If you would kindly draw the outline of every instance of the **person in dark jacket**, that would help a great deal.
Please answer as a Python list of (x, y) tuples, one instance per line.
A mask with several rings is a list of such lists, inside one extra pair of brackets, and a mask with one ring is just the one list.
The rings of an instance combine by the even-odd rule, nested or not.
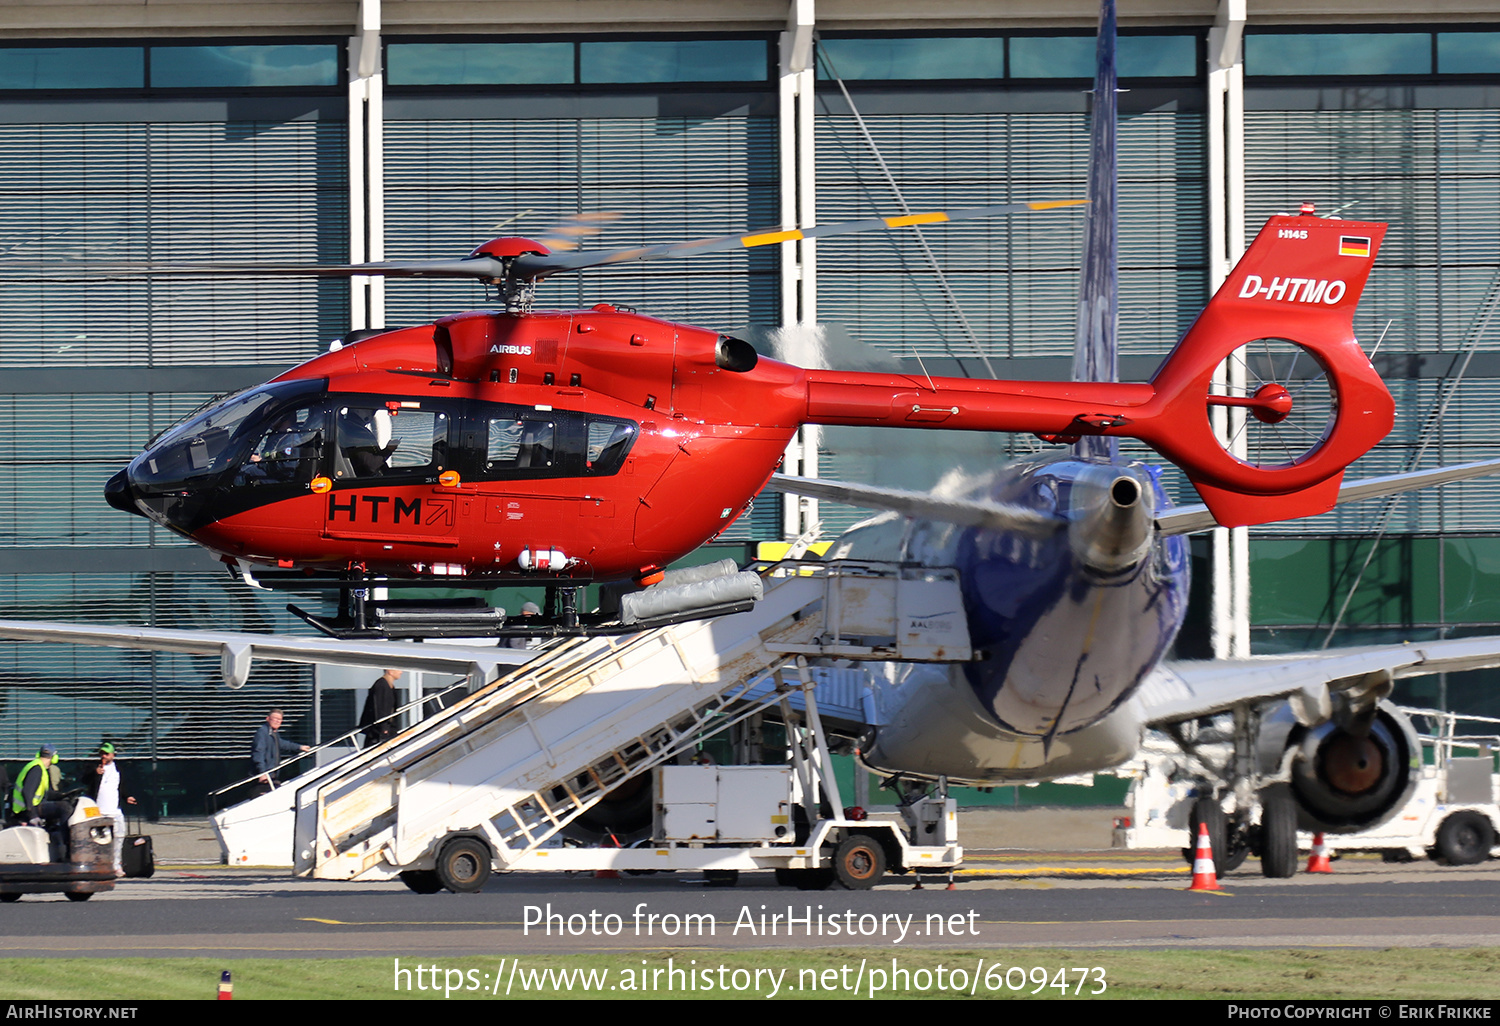
[(395, 686), (403, 674), (403, 670), (387, 668), (372, 685), (368, 692), (359, 724), (364, 734), (367, 748), (396, 735), (399, 728), (394, 716), (397, 705)]
[(294, 755), (310, 751), (309, 747), (282, 739), (278, 732), (285, 716), (280, 708), (271, 710), (256, 734), (252, 746), (251, 759), (254, 772), (259, 775), (258, 793), (267, 793), (275, 788), (277, 782), (275, 770), (284, 755)]

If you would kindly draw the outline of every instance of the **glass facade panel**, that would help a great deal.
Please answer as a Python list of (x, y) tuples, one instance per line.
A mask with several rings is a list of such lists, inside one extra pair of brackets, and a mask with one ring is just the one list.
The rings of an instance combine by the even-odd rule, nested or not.
[(390, 43), (386, 48), (386, 80), (393, 86), (424, 85), (512, 84), (518, 85), (572, 83), (575, 77), (575, 44), (567, 42), (512, 43), (447, 42), (417, 43)]
[(1118, 37), (1118, 73), (1121, 78), (1150, 77), (1191, 77), (1197, 74), (1197, 37), (1189, 35), (1161, 35), (1143, 36), (1126, 35)]
[(1437, 74), (1495, 74), (1500, 71), (1500, 32), (1438, 32), (1437, 37)]
[(1297, 34), (1247, 33), (1244, 39), (1245, 73), (1251, 76), (1334, 76), (1423, 75), (1432, 73), (1431, 33), (1319, 33)]
[(622, 40), (603, 42), (582, 42), (579, 47), (579, 80), (583, 83), (636, 83), (765, 81), (769, 78), (768, 44), (761, 40)]
[(0, 90), (103, 89), (141, 89), (145, 84), (145, 51), (143, 47), (102, 47), (0, 47)]
[[(828, 61), (839, 78), (849, 80), (998, 79), (1004, 76), (1004, 39), (1000, 37), (927, 37), (923, 38), (865, 38), (821, 39), (818, 44), (820, 56)], [(820, 60), (819, 76), (830, 77)]]
[(332, 44), (282, 44), (276, 45), (178, 46), (151, 46), (150, 85), (155, 88), (234, 88), (284, 86), (320, 87), (338, 85), (342, 48)]
[(1036, 37), (1018, 36), (1010, 39), (1010, 57), (1009, 72), (1011, 78), (1094, 78), (1096, 63), (1096, 42), (1093, 36)]
[(1397, 534), (1378, 541), (1373, 558), (1366, 538), (1253, 539), (1251, 549), (1252, 597), (1251, 621), (1258, 624), (1330, 626), (1352, 585), (1359, 580), (1340, 623), (1351, 626), (1439, 624), (1441, 609), (1438, 575), (1430, 571), (1437, 566), (1439, 544), (1437, 539)]

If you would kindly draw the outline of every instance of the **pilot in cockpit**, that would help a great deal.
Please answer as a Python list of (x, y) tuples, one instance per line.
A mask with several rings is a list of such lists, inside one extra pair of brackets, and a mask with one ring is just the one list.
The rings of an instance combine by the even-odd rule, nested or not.
[[(255, 444), (247, 461), (241, 468), (241, 476), (246, 482), (291, 483), (311, 476), (309, 472), (320, 455), (321, 433), (318, 414), (314, 411), (288, 411), (278, 417)], [(306, 415), (306, 421), (298, 422), (299, 413)]]

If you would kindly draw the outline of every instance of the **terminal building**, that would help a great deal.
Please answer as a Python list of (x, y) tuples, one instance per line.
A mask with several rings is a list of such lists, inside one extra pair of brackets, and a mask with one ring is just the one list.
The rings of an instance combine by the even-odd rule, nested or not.
[[(1096, 8), (1092, 0), (1004, 3), (831, 0), (573, 0), (146, 3), (109, 0), (39, 4), (0, 1), (0, 264), (46, 264), (46, 276), (0, 273), (0, 617), (260, 631), (307, 631), (276, 594), (251, 590), (201, 550), (104, 504), (103, 484), (152, 438), (212, 396), (267, 380), (352, 329), (413, 324), (495, 301), (471, 283), (108, 277), (112, 262), (217, 260), (343, 261), (460, 256), (493, 235), (538, 233), (580, 212), (613, 212), (589, 246), (651, 245), (771, 227), (1084, 195)], [(1361, 477), (1500, 456), (1500, 10), (1452, 0), (1349, 5), (1301, 0), (1124, 0), (1120, 12), (1120, 326), (1123, 378), (1143, 381), (1190, 323), (1267, 215), (1300, 207), (1392, 223), (1355, 326), (1399, 403), (1395, 432), (1350, 473)], [(1069, 374), (1083, 217), (1067, 212), (799, 244), (550, 279), (537, 299), (548, 308), (611, 303), (740, 335), (792, 360), (984, 377), (1063, 379)], [(1178, 651), (1197, 658), (1500, 632), (1500, 478), (1194, 541), (1195, 609)], [(267, 662), (241, 691), (226, 690), (211, 659), (0, 642), (0, 759), (25, 758), (44, 740), (81, 759), (107, 736), (151, 770), (162, 810), (196, 812), (203, 781), (240, 776), (254, 729), (272, 704), (286, 708), (290, 735), (308, 743), (353, 725), (353, 693), (315, 694), (311, 670)], [(788, 452), (787, 472), (927, 489), (955, 465), (971, 471), (1049, 449), (1036, 439), (832, 428), (807, 434)], [(820, 526), (825, 539), (866, 516), (860, 510), (767, 492), (715, 545), (739, 559)], [(1500, 716), (1488, 674), (1411, 681), (1397, 697), (1418, 705)], [(1168, 486), (1190, 502), (1192, 490), (1168, 469)]]

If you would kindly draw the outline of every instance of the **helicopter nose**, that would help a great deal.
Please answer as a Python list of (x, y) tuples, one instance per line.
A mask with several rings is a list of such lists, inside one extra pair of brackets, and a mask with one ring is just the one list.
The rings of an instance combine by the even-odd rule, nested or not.
[(104, 488), (104, 496), (109, 505), (119, 510), (143, 516), (146, 515), (135, 502), (135, 491), (130, 481), (127, 468), (118, 472), (109, 479)]

